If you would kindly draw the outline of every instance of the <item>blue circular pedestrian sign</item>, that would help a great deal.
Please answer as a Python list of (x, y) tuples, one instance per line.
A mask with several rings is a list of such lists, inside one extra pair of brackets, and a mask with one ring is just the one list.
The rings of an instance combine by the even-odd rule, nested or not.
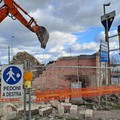
[(9, 67), (8, 67), (4, 70), (3, 75), (3, 80), (8, 84), (12, 85), (16, 84), (21, 80), (22, 74), (21, 70), (19, 68), (15, 66), (11, 66)]

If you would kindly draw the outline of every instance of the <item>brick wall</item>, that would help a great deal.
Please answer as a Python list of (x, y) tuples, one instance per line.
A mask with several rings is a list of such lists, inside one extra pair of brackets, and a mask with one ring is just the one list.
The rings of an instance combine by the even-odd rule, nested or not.
[(90, 67), (91, 66), (96, 67), (94, 66), (99, 65), (98, 62), (99, 59), (96, 54), (94, 57), (92, 55), (86, 58), (86, 56), (80, 57), (72, 57), (66, 58), (68, 57), (60, 58), (58, 60), (51, 64), (49, 64), (45, 71), (40, 76), (40, 77), (35, 79), (35, 81), (33, 81), (33, 87), (37, 88), (38, 89), (62, 89), (70, 87), (70, 83), (73, 82), (80, 80), (84, 84), (81, 84), (85, 87), (88, 86), (86, 87), (96, 86), (97, 82), (96, 80), (97, 76), (97, 70), (94, 68), (77, 68), (77, 66), (86, 66)]

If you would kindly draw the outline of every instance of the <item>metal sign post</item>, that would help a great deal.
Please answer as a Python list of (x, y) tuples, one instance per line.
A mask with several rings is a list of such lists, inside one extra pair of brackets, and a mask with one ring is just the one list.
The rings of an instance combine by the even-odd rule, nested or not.
[(33, 76), (31, 71), (30, 70), (30, 62), (28, 61), (26, 62), (25, 63), (25, 67), (24, 80), (24, 120), (26, 120), (26, 91), (28, 91), (29, 95), (29, 120), (31, 120), (31, 81)]
[(31, 120), (31, 88), (29, 88), (29, 120)]
[(26, 120), (26, 88), (24, 88), (24, 120)]
[[(23, 85), (24, 91), (24, 120), (26, 120), (26, 90), (27, 90), (24, 85), (25, 84), (25, 80)], [(24, 61), (24, 71), (28, 70), (27, 69), (27, 61)]]
[[(115, 11), (113, 11), (109, 13), (106, 14), (105, 11), (105, 6), (109, 6), (111, 4), (103, 4), (104, 8), (104, 14), (105, 15), (101, 16), (101, 22), (103, 25), (105, 29), (105, 41), (107, 42), (108, 46), (108, 62), (106, 63), (106, 75), (107, 75), (106, 78), (106, 85), (107, 87), (109, 82), (111, 85), (111, 74), (110, 76), (111, 72), (110, 74), (110, 69), (107, 68), (108, 67), (110, 67), (110, 56), (109, 51), (110, 53), (109, 46), (109, 40), (108, 33), (109, 31), (115, 16)], [(106, 96), (106, 108), (107, 106), (107, 94)]]

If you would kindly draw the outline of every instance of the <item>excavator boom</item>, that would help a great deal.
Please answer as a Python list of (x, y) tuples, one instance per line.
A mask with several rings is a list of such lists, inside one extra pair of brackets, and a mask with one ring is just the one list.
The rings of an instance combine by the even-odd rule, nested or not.
[(7, 17), (9, 12), (8, 13), (9, 9), (7, 5), (3, 5), (0, 9), (0, 23)]
[[(41, 44), (41, 47), (44, 48), (45, 48), (49, 38), (49, 34), (45, 27), (41, 26), (39, 26), (33, 17), (32, 17), (22, 8), (13, 0), (4, 0), (4, 4), (0, 9), (0, 22), (1, 22), (7, 17), (9, 13), (11, 14), (11, 18), (13, 19), (17, 19), (26, 27), (31, 31), (35, 33), (36, 33), (37, 36)], [(24, 18), (20, 11), (21, 11), (31, 19), (28, 21)]]

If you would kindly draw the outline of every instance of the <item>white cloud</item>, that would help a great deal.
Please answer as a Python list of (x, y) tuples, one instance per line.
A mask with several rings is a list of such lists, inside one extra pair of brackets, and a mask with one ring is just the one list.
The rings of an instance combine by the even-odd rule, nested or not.
[(89, 43), (77, 44), (73, 45), (72, 50), (73, 50), (80, 53), (86, 51), (91, 52), (89, 53), (96, 52), (99, 50), (99, 45), (98, 44), (94, 42), (91, 42)]
[(48, 61), (51, 57), (51, 55), (49, 54), (42, 54), (38, 55), (35, 55), (35, 59), (36, 58), (42, 63), (47, 63)]
[(60, 52), (64, 49), (63, 46), (60, 46), (58, 45), (54, 47), (49, 50), (50, 53), (62, 53)]
[(66, 43), (69, 45), (74, 44), (76, 41), (77, 39), (78, 38), (70, 33), (66, 33), (57, 31), (53, 32), (50, 34), (50, 40), (48, 42), (48, 46), (52, 47), (50, 48), (57, 46), (55, 45), (60, 45), (58, 46), (62, 45), (62, 46)]
[[(84, 53), (86, 53), (84, 54), (96, 52), (99, 48), (99, 40), (105, 38), (104, 36), (104, 32), (102, 31), (98, 36), (98, 41), (92, 40), (94, 41), (88, 41), (88, 43), (84, 43), (78, 41), (77, 36), (72, 34), (77, 32), (77, 33), (85, 31), (89, 28), (92, 27), (103, 27), (100, 22), (100, 16), (103, 15), (103, 4), (108, 2), (110, 1), (108, 0), (96, 0), (98, 1), (92, 0), (93, 1), (85, 0), (68, 0), (55, 0), (35, 0), (37, 1), (29, 0), (29, 2), (28, 2), (24, 0), (16, 0), (17, 3), (33, 17), (34, 17), (37, 22), (40, 26), (45, 26), (49, 32), (50, 34), (50, 38), (48, 42), (47, 46), (45, 50), (40, 48), (40, 43), (37, 38), (35, 34), (30, 31), (25, 27), (17, 20), (14, 21), (10, 19), (12, 18), (7, 17), (4, 21), (0, 23), (0, 47), (1, 49), (5, 49), (5, 51), (0, 53), (2, 57), (1, 58), (2, 61), (5, 57), (7, 60), (7, 48), (11, 43), (11, 36), (15, 36), (16, 37), (12, 40), (13, 54), (15, 54), (21, 51), (26, 51), (35, 56), (42, 62), (45, 60), (50, 60), (55, 59), (60, 56), (65, 56), (70, 55), (70, 48), (71, 50), (71, 54), (74, 55)], [(108, 8), (107, 6), (106, 12), (109, 12), (113, 10), (116, 10), (116, 16), (113, 23), (113, 27), (116, 28), (119, 23), (120, 15), (119, 9), (119, 5), (120, 1), (116, 0), (113, 1), (111, 1), (110, 0), (111, 4)], [(113, 48), (117, 48), (118, 46), (118, 38), (116, 37), (110, 39), (110, 47)], [(117, 30), (110, 32), (110, 35), (116, 34)], [(28, 16), (27, 19), (28, 21)]]

